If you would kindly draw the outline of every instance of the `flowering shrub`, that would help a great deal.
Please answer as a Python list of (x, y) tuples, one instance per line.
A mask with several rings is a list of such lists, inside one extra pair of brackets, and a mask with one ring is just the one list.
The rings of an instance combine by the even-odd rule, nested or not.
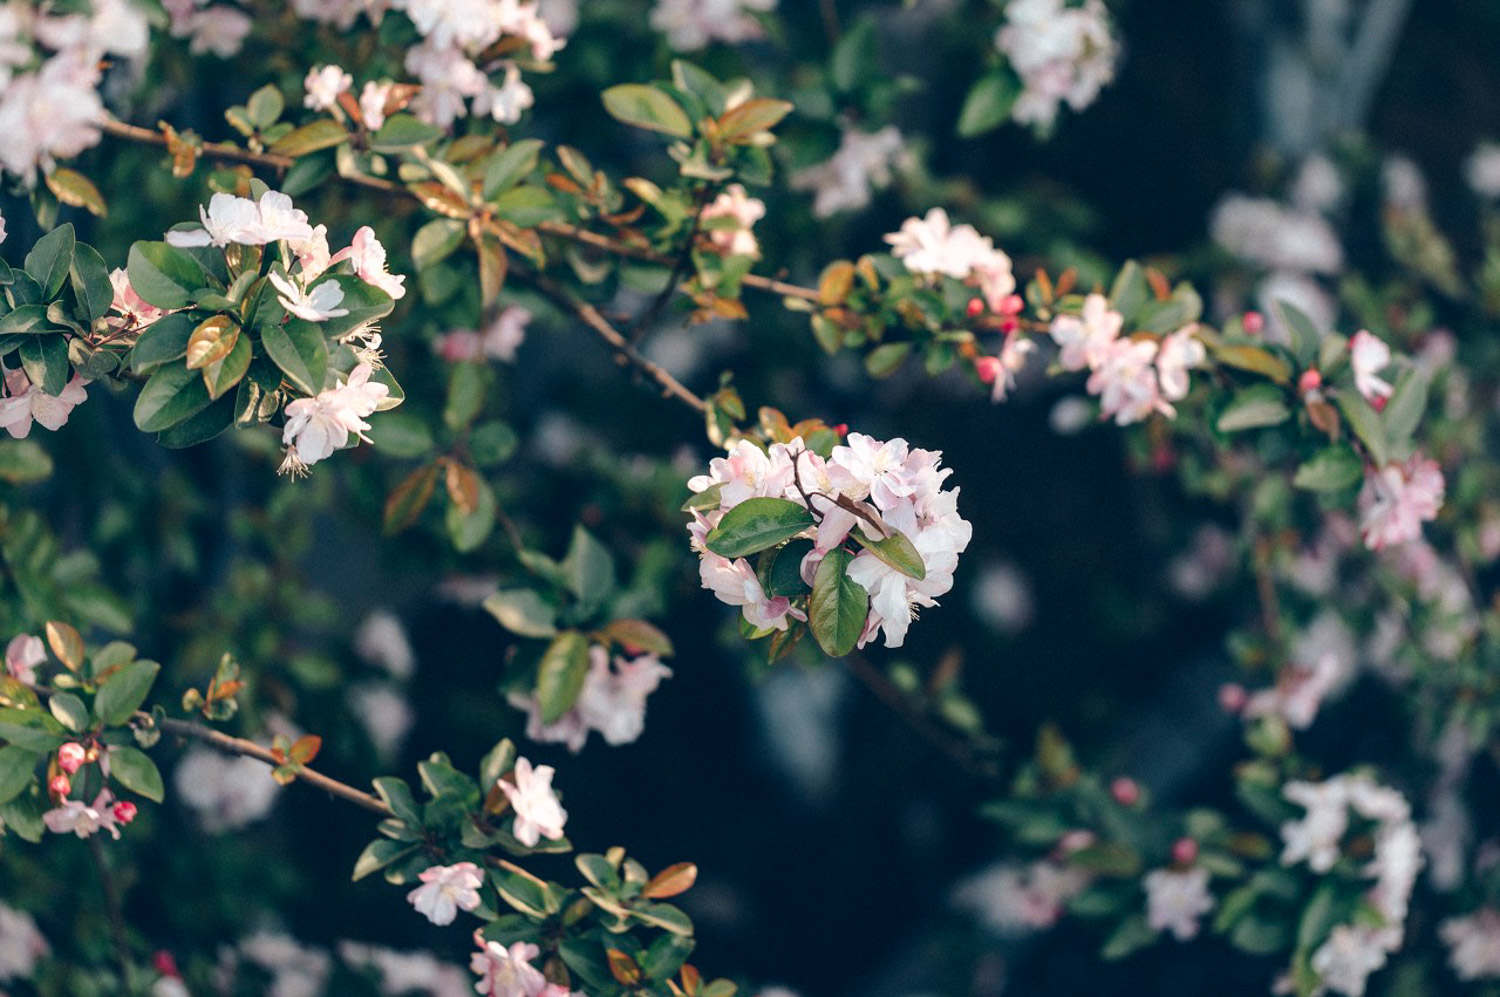
[[(0, 209), (0, 622), (0, 985), (10, 994), (476, 993), (498, 997), (776, 994), (775, 978), (863, 990), (850, 968), (877, 950), (903, 953), (874, 973), (922, 966), (912, 991), (997, 993), (1009, 959), (1028, 977), (1023, 936), (1048, 931), (1098, 992), (1141, 992), (1161, 962), (1283, 994), (1439, 993), (1500, 977), (1500, 888), (1492, 834), (1500, 526), (1492, 445), (1500, 288), (1500, 152), (1476, 134), (1453, 169), (1474, 224), (1452, 238), (1418, 165), (1349, 137), (1401, 12), (1309, 8), (1302, 49), (1274, 35), (1266, 93), (1300, 92), (1318, 136), (1282, 134), (1247, 190), (1222, 192), (1194, 248), (1108, 263), (1076, 197), (961, 165), (975, 148), (1015, 166), (1133, 89), (1125, 9), (1096, 0), (1005, 0), (967, 5), (778, 4), (773, 0), (301, 0), (274, 10), (202, 0), (81, 0), (0, 8)], [(806, 938), (858, 932), (792, 972)], [(1002, 831), (997, 842), (961, 831), (974, 810)], [(1056, 643), (1026, 647), (1026, 631), (1052, 622)]]

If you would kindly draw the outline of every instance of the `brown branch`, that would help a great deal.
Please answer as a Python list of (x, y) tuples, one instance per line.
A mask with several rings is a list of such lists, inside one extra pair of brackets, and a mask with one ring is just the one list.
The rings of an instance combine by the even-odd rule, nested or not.
[[(194, 722), (163, 718), (158, 722), (162, 730), (179, 737), (199, 741), (225, 753), (253, 758), (274, 768), (281, 764), (269, 749), (246, 739), (231, 736)], [(303, 767), (295, 774), (298, 780), (383, 817), (394, 817), (394, 813), (378, 798), (309, 768)], [(149, 720), (149, 714), (136, 714)]]
[(643, 355), (592, 305), (578, 298), (561, 285), (540, 272), (512, 270), (560, 308), (575, 315), (615, 350), (620, 362), (632, 364), (658, 384), (665, 397), (674, 397), (700, 412), (707, 411), (707, 403), (699, 396), (683, 385), (663, 368)]
[(933, 719), (883, 673), (861, 655), (855, 652), (844, 659), (854, 676), (872, 692), (880, 701), (894, 712), (916, 733), (972, 777), (985, 782), (998, 782), (1001, 774), (994, 760), (977, 751), (974, 744), (954, 734)]

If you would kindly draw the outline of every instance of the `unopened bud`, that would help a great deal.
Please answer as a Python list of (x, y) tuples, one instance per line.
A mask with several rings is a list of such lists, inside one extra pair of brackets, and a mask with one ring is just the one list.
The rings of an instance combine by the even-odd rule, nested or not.
[(124, 824), (128, 824), (132, 822), (138, 814), (138, 808), (134, 803), (129, 801), (120, 801), (113, 806), (113, 814), (117, 822)]
[(1256, 335), (1261, 333), (1264, 329), (1264, 317), (1259, 311), (1249, 310), (1242, 315), (1242, 327), (1247, 334)]
[(1133, 806), (1140, 801), (1140, 789), (1138, 783), (1130, 777), (1117, 777), (1111, 784), (1110, 789), (1112, 797), (1120, 804), (1126, 806)]
[(980, 298), (974, 297), (969, 300), (966, 307), (966, 312), (969, 318), (976, 318), (985, 312), (985, 304)]
[(64, 798), (71, 792), (71, 784), (69, 779), (66, 775), (60, 774), (51, 779), (48, 785), (49, 793), (54, 797), (59, 799)]
[(1191, 865), (1196, 860), (1198, 853), (1198, 846), (1195, 840), (1189, 837), (1182, 837), (1175, 841), (1171, 850), (1172, 861), (1179, 866)]
[(1308, 368), (1299, 376), (1298, 385), (1299, 392), (1304, 395), (1320, 388), (1322, 384), (1321, 374), (1317, 368)]
[(75, 774), (86, 761), (87, 750), (81, 745), (75, 742), (67, 742), (58, 749), (58, 763), (60, 768), (69, 775)]

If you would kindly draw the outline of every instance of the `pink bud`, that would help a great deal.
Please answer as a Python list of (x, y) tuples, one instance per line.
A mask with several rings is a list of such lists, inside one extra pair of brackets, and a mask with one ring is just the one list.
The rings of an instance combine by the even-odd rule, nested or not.
[(1220, 707), (1227, 713), (1236, 714), (1243, 710), (1248, 699), (1248, 695), (1244, 687), (1237, 683), (1224, 683), (1218, 691), (1218, 699)]
[(69, 779), (66, 775), (60, 774), (51, 779), (47, 787), (52, 796), (60, 799), (65, 797), (71, 792), (71, 784)]
[(975, 318), (979, 316), (984, 312), (985, 308), (984, 302), (979, 297), (974, 297), (969, 300), (966, 307), (966, 312), (969, 318)]
[(1110, 790), (1112, 796), (1120, 804), (1126, 806), (1133, 806), (1138, 803), (1141, 795), (1139, 785), (1131, 778), (1122, 776), (1117, 778), (1111, 783)]
[(1247, 334), (1256, 335), (1262, 332), (1264, 328), (1264, 318), (1260, 312), (1252, 310), (1247, 310), (1242, 317), (1242, 325), (1244, 330)]
[(1085, 829), (1076, 829), (1067, 832), (1059, 839), (1056, 848), (1060, 855), (1065, 857), (1089, 847), (1095, 843), (1096, 837), (1094, 833)]
[(1005, 297), (1000, 304), (999, 312), (1003, 315), (1012, 316), (1018, 315), (1024, 308), (1024, 301), (1021, 296), (1013, 293)]
[(138, 809), (134, 803), (129, 801), (120, 801), (113, 806), (113, 814), (117, 822), (124, 824), (129, 824), (134, 820), (138, 813)]
[(75, 742), (67, 742), (58, 749), (58, 759), (59, 767), (69, 775), (75, 774), (86, 761), (86, 750), (82, 745)]
[(180, 978), (180, 973), (172, 953), (166, 950), (159, 950), (152, 956), (152, 963), (157, 972), (169, 977)]
[(1004, 318), (1000, 323), (1000, 327), (1001, 331), (1007, 334), (1015, 332), (1019, 327), (1019, 322), (1013, 317)]
[(1316, 390), (1322, 386), (1321, 373), (1315, 368), (1309, 368), (1300, 375), (1298, 382), (1298, 393), (1305, 394)]
[(1182, 837), (1175, 841), (1171, 850), (1172, 861), (1176, 864), (1182, 866), (1190, 865), (1196, 860), (1198, 853), (1198, 846), (1195, 840), (1189, 837)]
[(1382, 412), (1388, 403), (1388, 397), (1378, 395), (1369, 399), (1371, 406), (1378, 412)]
[(983, 356), (975, 359), (974, 364), (976, 372), (982, 383), (992, 384), (1001, 373), (1001, 363), (998, 357)]

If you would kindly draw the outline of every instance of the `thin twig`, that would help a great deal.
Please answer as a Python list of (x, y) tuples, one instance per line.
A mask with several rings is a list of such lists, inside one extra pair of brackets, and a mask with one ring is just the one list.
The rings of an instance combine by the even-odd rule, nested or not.
[(993, 759), (982, 756), (971, 743), (955, 735), (933, 720), (921, 709), (911, 702), (911, 698), (882, 672), (861, 655), (854, 653), (844, 659), (854, 676), (922, 738), (974, 778), (987, 782), (998, 782), (1000, 773)]
[[(274, 768), (282, 764), (269, 749), (246, 739), (231, 736), (194, 722), (165, 718), (158, 721), (162, 730), (176, 736), (199, 741), (226, 753), (253, 758)], [(309, 768), (303, 767), (295, 773), (298, 780), (384, 817), (395, 816), (388, 806), (378, 798)], [(149, 714), (136, 715), (149, 719)]]
[(700, 412), (707, 411), (707, 403), (699, 396), (683, 385), (662, 367), (644, 356), (592, 305), (575, 296), (564, 287), (540, 272), (512, 269), (517, 274), (560, 308), (575, 315), (616, 351), (621, 361), (632, 364), (662, 387), (663, 396), (674, 397)]
[(681, 282), (692, 265), (692, 256), (701, 226), (703, 213), (708, 203), (708, 196), (714, 188), (704, 183), (698, 190), (695, 197), (694, 217), (663, 288), (646, 309), (634, 321), (628, 337), (632, 345), (639, 346), (646, 333), (675, 295)]

